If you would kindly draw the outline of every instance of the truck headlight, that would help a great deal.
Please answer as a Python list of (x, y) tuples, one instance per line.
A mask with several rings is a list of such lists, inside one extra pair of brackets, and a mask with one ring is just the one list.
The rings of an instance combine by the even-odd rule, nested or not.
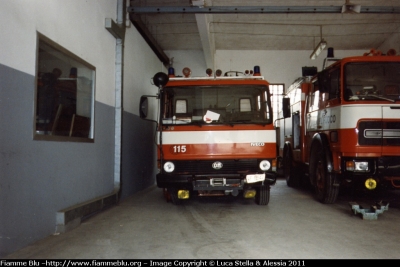
[(266, 171), (270, 169), (271, 165), (271, 163), (267, 160), (262, 160), (259, 165), (259, 166), (262, 171)]
[(355, 171), (365, 172), (370, 170), (369, 169), (368, 162), (355, 162)]
[(174, 171), (175, 167), (173, 163), (171, 162), (168, 162), (164, 163), (163, 169), (166, 170), (164, 171), (170, 173)]
[(354, 161), (346, 161), (346, 169), (347, 171), (362, 172), (368, 172), (369, 170), (369, 163), (366, 161), (358, 161), (360, 162)]

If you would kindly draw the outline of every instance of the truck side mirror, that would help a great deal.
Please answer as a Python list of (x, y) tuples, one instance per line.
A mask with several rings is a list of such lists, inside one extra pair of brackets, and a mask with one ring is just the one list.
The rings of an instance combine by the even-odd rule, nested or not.
[(286, 118), (291, 117), (290, 106), (290, 98), (282, 98), (282, 105), (283, 117)]
[(139, 110), (140, 118), (145, 119), (147, 117), (148, 113), (148, 98), (145, 96), (141, 96), (140, 101)]

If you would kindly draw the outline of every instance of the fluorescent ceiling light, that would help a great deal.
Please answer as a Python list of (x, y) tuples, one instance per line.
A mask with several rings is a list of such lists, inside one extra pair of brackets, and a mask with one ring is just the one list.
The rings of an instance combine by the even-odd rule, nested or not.
[(323, 38), (315, 48), (311, 55), (310, 54), (310, 59), (314, 60), (324, 49), (327, 45), (327, 43)]
[(193, 6), (202, 7), (200, 8), (204, 7), (204, 0), (192, 0), (191, 2), (192, 6)]
[(344, 13), (360, 13), (361, 9), (361, 5), (356, 5), (349, 2), (349, 0), (346, 0), (346, 2), (342, 7), (342, 8), (341, 12)]

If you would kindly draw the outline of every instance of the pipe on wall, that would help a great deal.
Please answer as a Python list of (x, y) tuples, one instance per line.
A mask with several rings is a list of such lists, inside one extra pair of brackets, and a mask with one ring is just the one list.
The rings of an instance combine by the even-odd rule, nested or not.
[[(115, 70), (115, 139), (114, 162), (114, 186), (116, 191), (120, 191), (121, 175), (121, 157), (122, 135), (122, 104), (123, 82), (123, 61), (124, 39), (124, 34), (121, 34), (116, 40)], [(125, 32), (125, 24), (126, 2), (125, 0), (117, 0), (117, 26)]]

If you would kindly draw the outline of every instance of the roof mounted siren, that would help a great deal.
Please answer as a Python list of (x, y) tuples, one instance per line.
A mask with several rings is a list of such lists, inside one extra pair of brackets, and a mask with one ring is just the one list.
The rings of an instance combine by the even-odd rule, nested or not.
[(334, 49), (331, 47), (329, 47), (327, 51), (327, 58), (334, 58)]
[(260, 70), (260, 66), (254, 66), (254, 71), (253, 76), (261, 76)]
[[(371, 49), (370, 51), (363, 54), (363, 56), (381, 56), (386, 55), (384, 54), (380, 51), (375, 49)], [(386, 56), (396, 56), (397, 53), (396, 50), (391, 48), (387, 51)]]
[(246, 75), (244, 76), (252, 76), (254, 72), (253, 70), (245, 70), (244, 74)]
[(169, 64), (168, 73), (168, 77), (172, 77), (171, 78), (175, 77), (175, 71), (173, 67), (173, 63), (174, 57), (172, 57), (171, 59), (170, 57)]
[(183, 74), (185, 78), (189, 78), (191, 74), (191, 69), (187, 67), (184, 67), (182, 71)]
[(387, 56), (396, 56), (397, 54), (396, 50), (392, 48), (387, 51)]
[(335, 58), (334, 55), (334, 48), (330, 47), (329, 47), (327, 51), (327, 56), (324, 60), (323, 65), (323, 69), (322, 67), (323, 71), (328, 65), (326, 64), (329, 62), (335, 62), (341, 59), (337, 58)]
[(169, 67), (168, 70), (168, 77), (175, 77), (175, 71), (173, 67)]

